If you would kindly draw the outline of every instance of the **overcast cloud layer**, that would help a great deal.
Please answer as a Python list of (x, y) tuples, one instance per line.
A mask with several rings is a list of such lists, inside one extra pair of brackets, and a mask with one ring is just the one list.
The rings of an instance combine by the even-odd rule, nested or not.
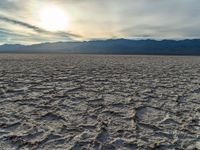
[[(100, 0), (42, 0), (0, 0), (0, 44), (9, 43), (31, 44), (35, 43), (46, 42), (81, 40), (101, 39), (114, 38), (145, 39), (149, 38), (154, 39), (183, 39), (200, 38), (200, 0)], [(38, 16), (40, 11), (46, 6), (52, 4), (61, 7), (66, 11), (69, 17), (70, 21), (69, 27), (65, 31), (59, 32), (50, 32), (40, 27), (39, 19)]]

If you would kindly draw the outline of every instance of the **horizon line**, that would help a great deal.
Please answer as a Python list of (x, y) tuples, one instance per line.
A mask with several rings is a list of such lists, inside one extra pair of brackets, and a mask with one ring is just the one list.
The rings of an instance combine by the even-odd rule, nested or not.
[(176, 39), (169, 39), (165, 38), (161, 39), (155, 39), (151, 38), (143, 39), (138, 39), (122, 38), (110, 38), (106, 39), (98, 39), (84, 40), (80, 40), (66, 41), (62, 41), (48, 42), (44, 42), (31, 44), (27, 44), (13, 43), (8, 44), (10, 43), (8, 43), (0, 44), (0, 46), (9, 45), (14, 45), (27, 46), (31, 46), (45, 44), (63, 43), (74, 43), (78, 42), (76, 43), (91, 42), (105, 41), (114, 40), (112, 41), (117, 40), (123, 40), (138, 41), (149, 41), (147, 40), (156, 41), (160, 41), (158, 42), (165, 41), (174, 41), (178, 42), (179, 41), (194, 40), (200, 40), (200, 38), (192, 38)]

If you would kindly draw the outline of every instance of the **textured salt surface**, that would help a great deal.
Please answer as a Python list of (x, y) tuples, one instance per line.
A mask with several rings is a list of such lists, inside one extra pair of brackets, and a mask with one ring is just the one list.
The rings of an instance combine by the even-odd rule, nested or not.
[(74, 150), (85, 149), (114, 149), (162, 149), (200, 149), (200, 57), (139, 56), (129, 56), (61, 55), (0, 55), (0, 149), (39, 149), (43, 150), (70, 149)]

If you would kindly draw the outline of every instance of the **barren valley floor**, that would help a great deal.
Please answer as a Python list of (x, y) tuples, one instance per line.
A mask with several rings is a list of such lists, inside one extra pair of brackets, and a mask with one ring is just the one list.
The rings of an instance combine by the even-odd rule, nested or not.
[(186, 150), (200, 149), (200, 57), (179, 56), (139, 56), (105, 55), (77, 55), (19, 54), (0, 54), (0, 150), (19, 149), (59, 150), (70, 149), (74, 150), (85, 149), (94, 149), (111, 150), (119, 149), (123, 150), (130, 149), (132, 150), (137, 149), (156, 149), (160, 150), (169, 149), (188, 149)]

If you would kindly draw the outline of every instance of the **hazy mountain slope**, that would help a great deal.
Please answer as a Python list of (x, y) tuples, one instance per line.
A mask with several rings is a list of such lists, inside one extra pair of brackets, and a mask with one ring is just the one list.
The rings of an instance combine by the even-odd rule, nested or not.
[(0, 46), (0, 52), (54, 52), (78, 53), (79, 53), (110, 54), (170, 54), (191, 55), (199, 55), (200, 53), (200, 40), (180, 40), (182, 41), (166, 40), (159, 41), (153, 40), (134, 40), (120, 39), (117, 39), (113, 40), (102, 40), (83, 42), (65, 42), (49, 43), (45, 43), (34, 45), (27, 46), (21, 45), (8, 45), (8, 44)]

